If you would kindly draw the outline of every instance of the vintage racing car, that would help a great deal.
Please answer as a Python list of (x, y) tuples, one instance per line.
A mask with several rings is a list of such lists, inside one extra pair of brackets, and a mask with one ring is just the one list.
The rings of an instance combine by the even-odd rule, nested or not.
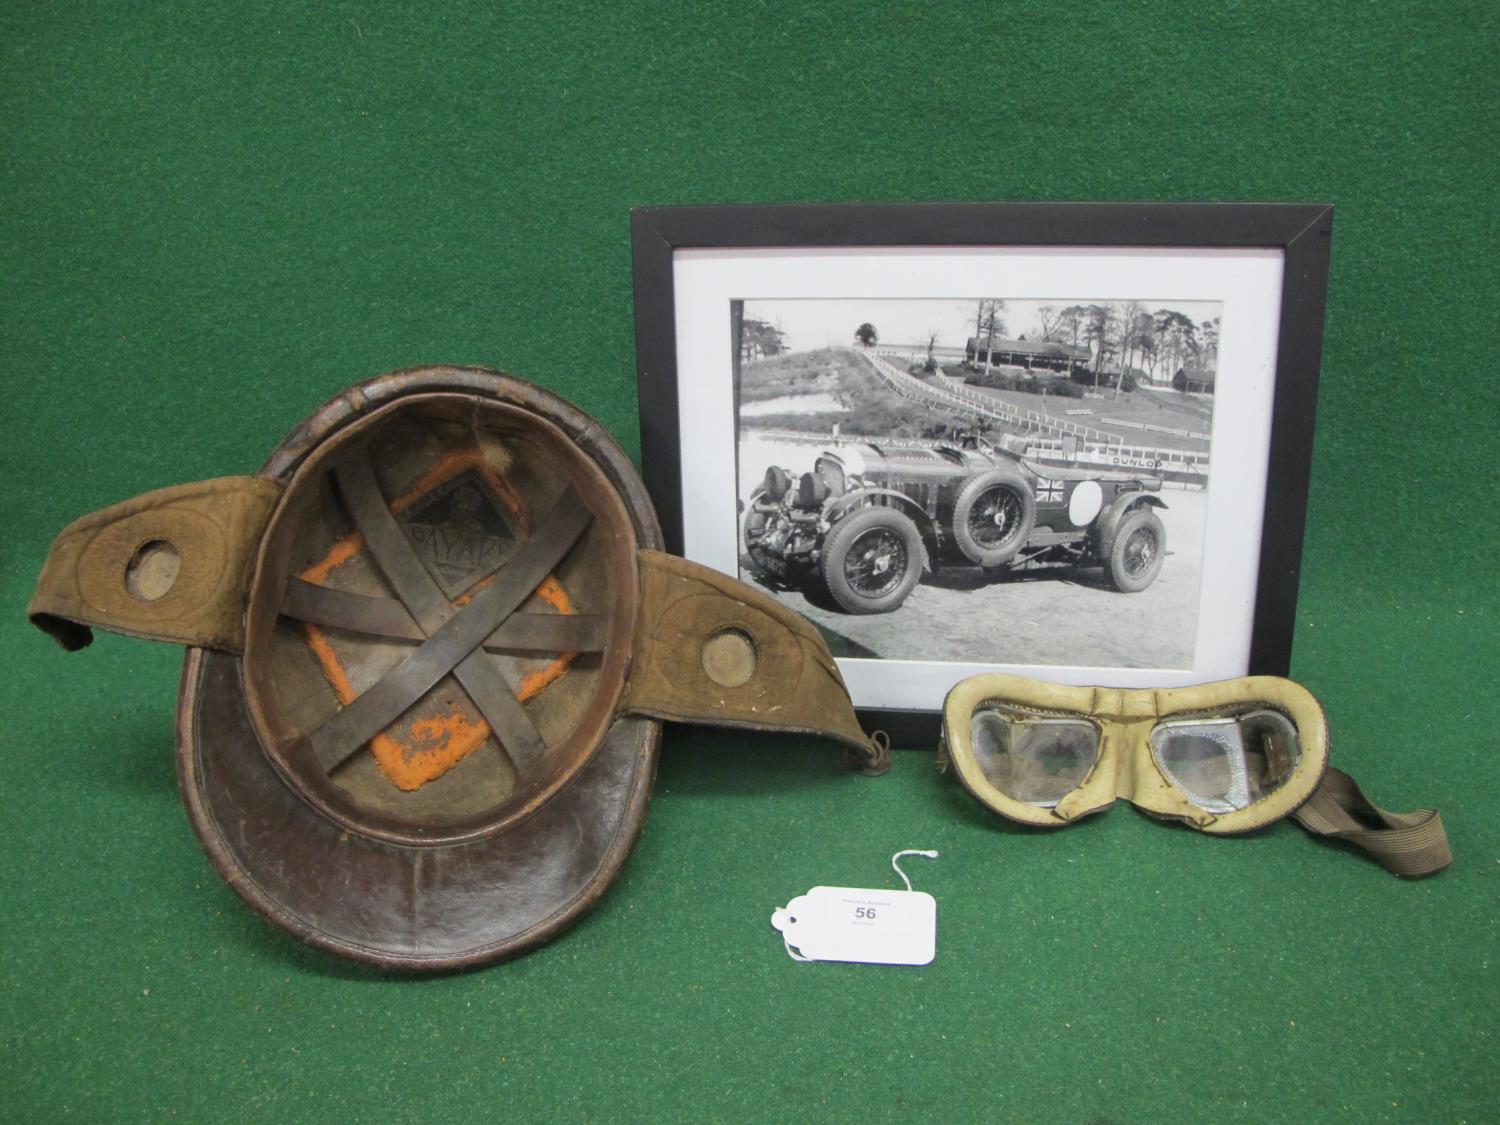
[(1155, 510), (1167, 507), (1157, 494), (1161, 481), (1124, 472), (1086, 470), (1045, 465), (979, 439), (970, 438), (957, 445), (906, 447), (869, 443), (823, 451), (812, 470), (795, 478), (777, 465), (769, 468), (745, 510), (742, 526), (744, 551), (763, 579), (791, 586), (819, 576), (836, 603), (851, 614), (894, 611), (910, 595), (924, 569), (959, 565), (996, 568), (1057, 561), (1079, 567), (1102, 565), (1119, 591), (1142, 591), (1157, 578), (1166, 552), (1165, 529)]

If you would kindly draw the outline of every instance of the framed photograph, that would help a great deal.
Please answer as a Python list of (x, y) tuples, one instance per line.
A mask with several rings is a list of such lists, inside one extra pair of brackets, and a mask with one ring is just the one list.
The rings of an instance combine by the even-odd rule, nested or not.
[(815, 622), (826, 637), (865, 721), (903, 739), (930, 741), (945, 692), (962, 677), (996, 669), (1070, 683), (1168, 687), (1252, 673), (1285, 674), (1289, 667), (1313, 434), (1332, 218), (1331, 206), (1300, 204), (925, 204), (666, 207), (632, 213), (643, 474), (672, 550), (755, 585)]

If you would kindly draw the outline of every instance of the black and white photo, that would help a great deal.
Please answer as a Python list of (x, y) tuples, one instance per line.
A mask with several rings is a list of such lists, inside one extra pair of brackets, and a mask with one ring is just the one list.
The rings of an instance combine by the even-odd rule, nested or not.
[(1191, 668), (1196, 635), (1221, 307), (1213, 301), (1095, 300), (1075, 295), (1058, 299), (839, 299), (749, 300), (732, 305), (736, 398), (740, 574), (818, 623), (837, 655), (888, 659), (1073, 665), (1081, 660), (1125, 668)]
[(931, 715), (957, 680), (984, 671), (1010, 671), (1065, 683), (1171, 686), (1288, 669), (1310, 461), (1330, 225), (1329, 208), (1309, 205), (938, 204), (671, 208), (635, 212), (638, 380), (644, 474), (672, 550), (748, 582), (812, 620), (823, 634), (860, 709)]

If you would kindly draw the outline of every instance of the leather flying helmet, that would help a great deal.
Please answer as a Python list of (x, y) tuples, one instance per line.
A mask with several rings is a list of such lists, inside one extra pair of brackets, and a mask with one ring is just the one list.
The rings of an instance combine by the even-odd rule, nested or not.
[(664, 554), (654, 510), (631, 463), (597, 423), (556, 396), (510, 376), (470, 367), (403, 370), (356, 386), (326, 404), (279, 445), (257, 476), (216, 479), (153, 492), (74, 522), (55, 540), (28, 612), (69, 650), (89, 644), (91, 627), (188, 645), (178, 705), (178, 777), (191, 823), (217, 870), (258, 911), (305, 942), (357, 960), (423, 970), (478, 964), (520, 953), (552, 937), (595, 901), (618, 872), (645, 818), (663, 719), (838, 739), (867, 773), (889, 765), (883, 746), (861, 732), (833, 658), (813, 626), (766, 596), (707, 568)]

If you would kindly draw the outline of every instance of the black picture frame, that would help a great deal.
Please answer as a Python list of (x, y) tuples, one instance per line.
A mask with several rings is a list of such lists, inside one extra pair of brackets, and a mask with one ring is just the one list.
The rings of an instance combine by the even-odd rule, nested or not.
[[(1251, 674), (1287, 675), (1290, 665), (1312, 453), (1332, 229), (1332, 205), (1321, 203), (927, 203), (915, 204), (645, 206), (631, 212), (638, 384), (643, 477), (658, 512), (669, 552), (682, 553), (684, 540), (674, 255), (688, 249), (823, 247), (1055, 247), (1272, 248), (1283, 252), (1283, 272), (1264, 512), (1248, 668)], [(862, 720), (887, 730), (895, 740), (930, 743), (937, 729), (937, 699), (929, 711), (861, 709)]]

